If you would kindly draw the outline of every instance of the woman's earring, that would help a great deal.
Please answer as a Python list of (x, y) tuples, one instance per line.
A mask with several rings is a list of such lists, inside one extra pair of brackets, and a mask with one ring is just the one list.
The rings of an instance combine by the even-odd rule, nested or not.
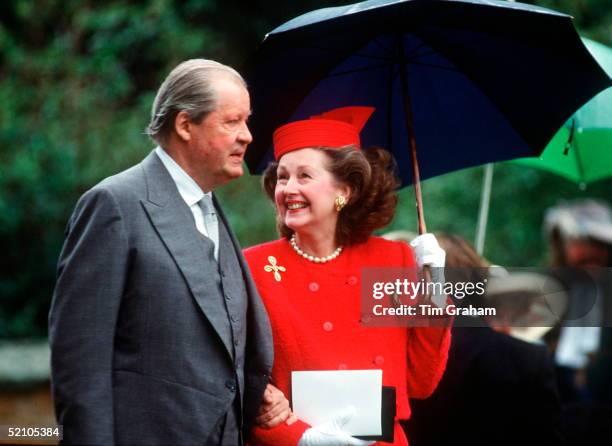
[(339, 212), (344, 208), (347, 202), (345, 197), (344, 196), (338, 195), (335, 199), (335, 209)]

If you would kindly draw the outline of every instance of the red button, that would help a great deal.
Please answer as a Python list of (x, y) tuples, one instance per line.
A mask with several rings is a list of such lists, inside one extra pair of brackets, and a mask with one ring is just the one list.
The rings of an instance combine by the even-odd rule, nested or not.
[(379, 355), (375, 357), (374, 362), (377, 366), (382, 366), (384, 363), (384, 357), (381, 355)]
[(362, 316), (361, 321), (363, 323), (369, 323), (371, 320), (371, 316), (368, 314), (366, 314)]
[(358, 280), (356, 276), (350, 276), (347, 281), (349, 285), (353, 286), (357, 284), (358, 282)]
[(342, 363), (338, 365), (338, 370), (345, 370), (347, 369), (347, 365), (343, 363)]
[(315, 282), (311, 282), (308, 287), (311, 292), (317, 292), (319, 289), (319, 284)]
[(333, 324), (330, 322), (328, 321), (323, 324), (323, 330), (329, 332), (333, 330)]

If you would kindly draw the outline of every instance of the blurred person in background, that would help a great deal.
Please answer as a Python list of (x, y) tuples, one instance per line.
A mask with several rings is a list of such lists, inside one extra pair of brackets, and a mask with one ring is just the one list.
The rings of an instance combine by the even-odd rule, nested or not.
[(550, 263), (560, 280), (564, 282), (569, 294), (569, 305), (562, 324), (547, 338), (555, 355), (556, 369), (563, 405), (563, 427), (571, 444), (609, 444), (612, 437), (612, 383), (609, 378), (612, 373), (612, 273), (612, 211), (606, 202), (589, 199), (562, 203), (547, 210), (544, 221), (544, 229), (550, 246)]
[[(558, 425), (559, 403), (552, 361), (545, 346), (512, 337), (511, 323), (517, 309), (516, 305), (510, 305), (512, 312), (490, 319), (491, 327), (478, 316), (461, 316), (456, 318), (452, 333), (447, 369), (438, 387), (430, 398), (420, 401), (410, 401), (414, 412), (405, 427), (412, 446), (439, 445), (480, 445), (561, 444)], [(476, 253), (470, 243), (456, 235), (436, 234), (440, 244), (447, 253), (445, 271), (446, 281), (488, 282), (486, 295), (482, 297), (475, 295), (467, 296), (462, 300), (454, 299), (457, 305), (472, 305), (480, 308), (491, 307), (490, 299), (512, 300), (529, 292), (523, 280), (513, 280), (512, 287), (503, 284), (509, 280), (508, 276), (499, 273), (503, 268), (490, 267), (490, 263)], [(504, 290), (505, 296), (489, 288)]]

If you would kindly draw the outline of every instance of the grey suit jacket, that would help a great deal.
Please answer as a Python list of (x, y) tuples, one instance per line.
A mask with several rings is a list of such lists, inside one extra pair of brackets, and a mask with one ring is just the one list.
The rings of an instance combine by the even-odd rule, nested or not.
[[(58, 422), (64, 425), (64, 442), (82, 444), (203, 444), (219, 420), (229, 409), (238, 391), (236, 371), (228, 348), (219, 334), (219, 318), (214, 316), (208, 290), (214, 289), (213, 275), (203, 268), (200, 234), (195, 227), (192, 213), (179, 194), (175, 184), (157, 156), (152, 152), (143, 162), (98, 184), (81, 197), (69, 221), (65, 243), (58, 264), (58, 276), (49, 318), (49, 333), (52, 352), (52, 387)], [(235, 271), (243, 277), (248, 296), (245, 384), (242, 390), (244, 430), (248, 430), (259, 406), (273, 361), (273, 350), (269, 322), (235, 237), (230, 234), (243, 271)]]

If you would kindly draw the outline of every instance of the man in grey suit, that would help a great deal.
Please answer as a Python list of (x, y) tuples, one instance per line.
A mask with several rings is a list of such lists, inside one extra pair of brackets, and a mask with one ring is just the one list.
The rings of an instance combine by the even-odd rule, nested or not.
[(184, 62), (171, 72), (157, 92), (147, 133), (160, 145), (139, 164), (100, 183), (82, 195), (68, 223), (66, 239), (58, 263), (58, 276), (49, 318), (49, 333), (52, 352), (52, 387), (58, 422), (64, 426), (64, 442), (75, 444), (169, 444), (240, 445), (259, 413), (259, 422), (270, 427), (285, 420), (291, 414), (286, 398), (267, 384), (274, 354), (269, 323), (236, 239), (211, 191), (216, 187), (242, 175), (243, 155), (252, 138), (246, 123), (250, 112), (250, 100), (243, 78), (231, 68), (209, 60), (198, 59)]

